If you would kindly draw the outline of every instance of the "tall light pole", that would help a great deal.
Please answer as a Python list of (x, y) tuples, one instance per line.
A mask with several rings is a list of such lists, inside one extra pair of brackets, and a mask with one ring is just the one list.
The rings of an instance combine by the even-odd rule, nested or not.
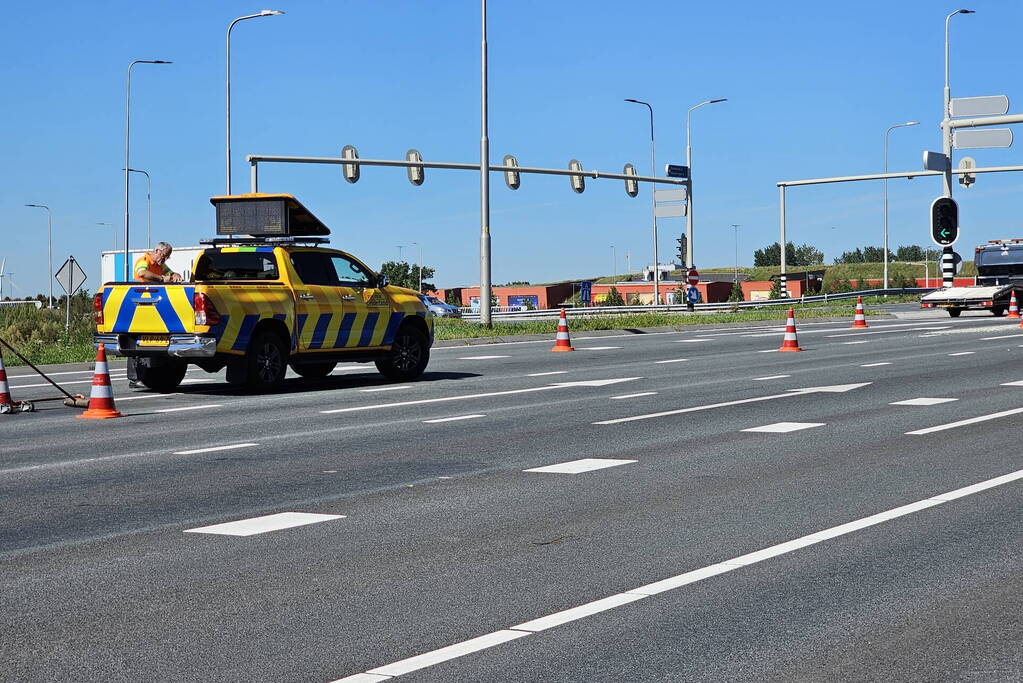
[(740, 224), (731, 224), (731, 227), (733, 227), (735, 235), (735, 275), (734, 282), (738, 282), (738, 229), (740, 226)]
[(610, 245), (612, 254), (612, 261), (613, 265), (612, 272), (612, 284), (616, 283), (617, 275), (616, 273), (617, 265), (615, 247), (614, 245)]
[[(112, 231), (113, 237), (113, 250), (117, 250), (116, 239), (117, 235), (116, 231)], [(112, 227), (112, 224), (108, 222), (96, 222), (96, 225), (110, 227)], [(113, 276), (116, 277), (116, 275)]]
[(151, 210), (152, 206), (151, 199), (151, 178), (149, 173), (145, 170), (133, 169), (128, 169), (129, 172), (139, 173), (144, 174), (147, 180), (147, 209), (148, 213), (147, 224), (147, 248), (152, 249), (151, 230)]
[(704, 101), (688, 109), (686, 117), (686, 164), (689, 169), (689, 192), (687, 212), (687, 241), (686, 268), (691, 269), (694, 265), (693, 203), (693, 175), (691, 151), (691, 113), (701, 107), (711, 104), (727, 101), (726, 97)]
[(491, 308), (491, 249), (489, 187), (489, 148), (488, 125), (488, 55), (487, 32), (487, 0), (481, 0), (481, 89), (480, 112), (481, 116), (480, 159), (480, 323), (485, 328), (492, 327)]
[[(889, 286), (888, 229), (888, 181), (886, 177), (883, 181), (883, 197), (884, 215), (883, 238), (883, 287), (887, 290)], [(884, 137), (884, 173), (888, 174), (888, 140), (890, 132), (896, 128), (919, 125), (918, 121), (910, 121), (904, 123), (891, 126), (886, 130)]]
[(131, 76), (132, 68), (137, 64), (169, 64), (173, 62), (162, 60), (134, 60), (128, 65), (126, 84), (125, 117), (125, 141), (124, 148), (125, 152), (124, 167), (124, 254), (123, 281), (128, 281), (131, 267), (129, 245), (129, 190), (130, 148), (130, 110)]
[(52, 283), (54, 276), (52, 265), (52, 213), (49, 207), (45, 205), (33, 204), (25, 204), (26, 207), (46, 209), (48, 216), (48, 266), (47, 279), (49, 283), (49, 297), (48, 308), (53, 308), (53, 292)]
[[(656, 203), (653, 184), (651, 184), (652, 227), (653, 243), (653, 270), (654, 294), (653, 305), (660, 304), (659, 285), (658, 248), (656, 212)], [(652, 106), (646, 102), (628, 98), (626, 102), (634, 103), (644, 105), (649, 109), (650, 128), (651, 176), (656, 176), (656, 164), (654, 130), (654, 123)]]
[(285, 13), (277, 10), (263, 10), (258, 13), (244, 16), (235, 19), (228, 26), (226, 34), (226, 192), (229, 196), (232, 192), (231, 177), (231, 52), (230, 48), (231, 32), (235, 24), (244, 20), (269, 16), (281, 15)]
[(949, 28), (951, 17), (960, 14), (971, 14), (976, 12), (968, 9), (959, 9), (947, 15), (945, 21), (944, 48), (944, 104), (942, 130), (943, 152), (948, 160), (944, 176), (944, 197), (952, 197), (952, 176), (951, 172), (952, 154), (952, 131), (948, 124), (951, 117), (951, 103), (949, 73)]
[(422, 244), (417, 242), (412, 242), (410, 246), (418, 246), (419, 264), (418, 283), (419, 281), (418, 291), (422, 294), (422, 269), (423, 265), (422, 252)]

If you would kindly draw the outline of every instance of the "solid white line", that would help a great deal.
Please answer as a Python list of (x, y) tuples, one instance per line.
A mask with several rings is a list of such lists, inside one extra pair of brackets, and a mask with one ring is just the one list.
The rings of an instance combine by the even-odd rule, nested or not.
[(975, 353), (977, 353), (973, 351), (964, 351), (966, 352), (961, 352), (946, 354), (949, 356), (958, 356), (971, 355)]
[(676, 340), (672, 343), (699, 343), (712, 341), (711, 339), (701, 338), (695, 338), (693, 339)]
[(564, 474), (576, 474), (629, 464), (637, 462), (636, 460), (605, 459), (593, 458), (585, 458), (578, 460), (523, 470), (525, 472), (551, 473)]
[(751, 381), (764, 381), (778, 379), (787, 378), (791, 375), (783, 374), (781, 375), (776, 375), (763, 377), (755, 378)]
[[(10, 385), (8, 389), (20, 389), (29, 388), (48, 387), (52, 386), (50, 383), (44, 382), (42, 383), (23, 385)], [(59, 383), (62, 385), (81, 384), (89, 384), (94, 380), (90, 378), (91, 379), (86, 380), (63, 381)], [(111, 381), (126, 379), (126, 375), (111, 375), (110, 377)]]
[(827, 335), (827, 338), (853, 336), (862, 336), (895, 333), (902, 333), (914, 331), (935, 330), (940, 330), (945, 329), (949, 326), (941, 327), (925, 326), (927, 327), (918, 327), (904, 330), (898, 329), (883, 330), (867, 332), (847, 332), (840, 334)]
[(495, 359), (508, 358), (511, 356), (503, 355), (483, 355), (485, 356), (461, 357), (457, 360), (484, 360)]
[(878, 362), (876, 363), (863, 364), (859, 366), (862, 367), (875, 367), (891, 365), (893, 364), (890, 362)]
[(258, 446), (260, 444), (254, 443), (242, 443), (238, 444), (235, 444), (213, 447), (175, 452), (172, 454), (179, 455), (185, 455), (236, 449), (241, 448)]
[(982, 422), (1016, 414), (1023, 413), (1023, 408), (1019, 408), (988, 415), (981, 416), (943, 425), (907, 432), (906, 435), (923, 435), (955, 428), (972, 424)]
[(592, 350), (596, 351), (601, 350), (609, 350), (620, 349), (623, 347), (617, 346), (596, 346), (592, 347), (579, 347), (576, 349), (581, 351), (586, 350)]
[(621, 423), (687, 413), (717, 408), (789, 397), (802, 396), (808, 395), (806, 393), (797, 391), (787, 393), (732, 401), (661, 412), (657, 413), (600, 421), (592, 423), (601, 425)]
[(652, 395), (655, 395), (659, 392), (645, 392), (623, 395), (609, 397), (613, 400), (627, 399)]
[(172, 393), (162, 394), (157, 393), (123, 397), (115, 397), (115, 401), (118, 403), (123, 401), (158, 398), (163, 398), (180, 395), (180, 392), (176, 392)]
[[(77, 374), (93, 374), (95, 370), (83, 370), (81, 371), (73, 371), (51, 372), (45, 373), (49, 376), (55, 376)], [(40, 376), (37, 374), (26, 374), (24, 375), (8, 375), (8, 380), (23, 378), (35, 378)]]
[(291, 512), (285, 512), (248, 519), (185, 530), (184, 533), (196, 533), (239, 536), (248, 536), (332, 520), (344, 518), (344, 516), (324, 514)]
[(1022, 335), (1018, 334), (1011, 335), (1007, 335), (990, 337), (981, 338), (980, 340), (996, 340), (1012, 338), (1018, 338)]
[(164, 413), (197, 410), (211, 408), (222, 407), (222, 404), (205, 404), (207, 405), (190, 406), (170, 408), (154, 410), (153, 412)]
[(657, 361), (655, 363), (659, 364), (674, 363), (682, 362), (686, 362), (690, 359), (683, 358), (678, 359), (674, 359)]
[(541, 387), (466, 395), (408, 401), (335, 409), (320, 411), (321, 414), (329, 414), (369, 410), (383, 408), (400, 407), (461, 400), (528, 393), (561, 388), (557, 385), (550, 385)]
[(411, 385), (400, 385), (396, 386), (388, 386), (372, 388), (365, 389), (359, 390), (362, 392), (373, 392), (390, 391), (411, 388)]
[[(387, 676), (398, 676), (507, 642), (516, 638), (579, 619), (648, 597), (805, 548), (867, 528), (1002, 485), (1023, 479), (1023, 469), (1008, 474), (954, 490), (804, 536), (756, 551), (619, 593), (476, 638), (370, 670), (365, 673)], [(337, 680), (333, 683), (374, 683), (378, 679), (366, 678), (364, 673)]]
[(549, 372), (533, 373), (526, 375), (530, 377), (545, 376), (563, 374), (567, 374), (568, 371), (553, 371)]
[(470, 415), (466, 415), (453, 417), (423, 420), (424, 423), (442, 423), (446, 422), (466, 420), (487, 417), (482, 414), (472, 414)]

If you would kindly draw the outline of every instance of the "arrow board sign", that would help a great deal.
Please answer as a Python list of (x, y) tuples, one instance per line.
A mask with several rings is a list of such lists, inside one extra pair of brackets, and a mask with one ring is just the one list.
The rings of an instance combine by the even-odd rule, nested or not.
[(84, 271), (82, 270), (73, 256), (71, 256), (64, 263), (55, 275), (55, 278), (68, 295), (73, 295), (84, 283), (87, 277)]
[(1011, 147), (1013, 140), (1012, 130), (1006, 128), (1001, 129), (967, 130), (956, 130), (954, 134), (953, 145), (956, 149), (971, 149), (1004, 148)]
[(667, 205), (655, 206), (654, 211), (655, 218), (660, 218), (683, 217), (687, 215), (687, 204), (675, 204), (671, 205)]
[(965, 117), (995, 115), (1003, 115), (1007, 113), (1009, 106), (1008, 96), (1003, 95), (991, 96), (956, 98), (951, 99), (951, 117)]

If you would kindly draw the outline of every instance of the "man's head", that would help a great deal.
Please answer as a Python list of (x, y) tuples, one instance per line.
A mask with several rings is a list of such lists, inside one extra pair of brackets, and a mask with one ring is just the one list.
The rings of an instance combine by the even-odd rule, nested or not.
[(162, 265), (171, 256), (173, 249), (169, 243), (161, 241), (157, 243), (152, 252), (152, 257), (155, 262)]

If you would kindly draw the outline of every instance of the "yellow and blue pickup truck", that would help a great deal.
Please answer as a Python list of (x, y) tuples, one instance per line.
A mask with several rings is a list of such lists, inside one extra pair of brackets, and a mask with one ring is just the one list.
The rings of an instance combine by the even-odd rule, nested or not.
[(290, 194), (249, 194), (211, 198), (217, 212), (217, 239), (204, 241), (210, 246), (195, 257), (191, 281), (179, 283), (129, 282), (107, 283), (95, 294), (96, 344), (103, 343), (110, 354), (125, 356), (135, 365), (138, 381), (155, 391), (170, 392), (180, 384), (190, 363), (212, 373), (227, 368), (227, 381), (257, 390), (273, 389), (283, 381), (288, 365), (302, 377), (326, 377), (338, 362), (373, 362), (386, 378), (405, 382), (420, 377), (427, 365), (433, 340), (433, 320), (419, 292), (389, 285), (385, 278), (348, 253), (324, 247), (329, 230)]

